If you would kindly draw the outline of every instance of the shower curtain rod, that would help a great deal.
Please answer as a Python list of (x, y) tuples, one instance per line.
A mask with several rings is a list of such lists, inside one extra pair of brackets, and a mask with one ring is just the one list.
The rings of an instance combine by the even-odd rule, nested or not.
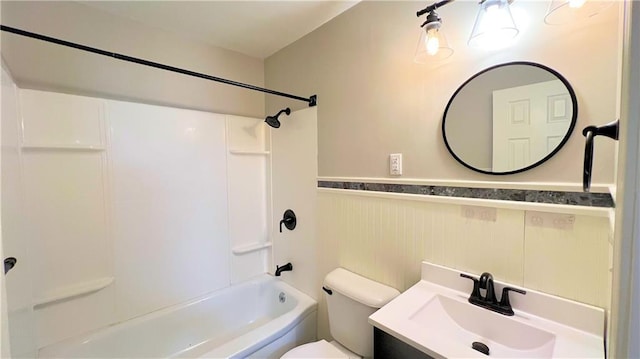
[(27, 31), (3, 25), (0, 25), (0, 30), (19, 35), (76, 49), (122, 60), (177, 73), (209, 80), (265, 93), (289, 98), (306, 102), (312, 107), (317, 105), (317, 95), (313, 95), (308, 98), (298, 96), (286, 93), (268, 89), (209, 75), (188, 70), (146, 60), (91, 47), (59, 39)]

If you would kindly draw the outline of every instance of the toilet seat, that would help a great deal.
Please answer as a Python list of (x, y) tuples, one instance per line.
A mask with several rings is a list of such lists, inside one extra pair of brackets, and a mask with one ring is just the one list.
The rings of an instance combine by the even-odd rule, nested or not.
[(281, 358), (282, 359), (308, 358), (345, 359), (359, 359), (361, 357), (349, 351), (336, 342), (332, 342), (330, 343), (323, 339), (319, 341), (302, 345), (294, 348), (285, 353)]

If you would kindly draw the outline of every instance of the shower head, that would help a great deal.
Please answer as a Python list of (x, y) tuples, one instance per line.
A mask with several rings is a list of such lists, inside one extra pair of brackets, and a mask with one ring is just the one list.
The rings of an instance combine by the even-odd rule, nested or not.
[(283, 112), (287, 114), (285, 115), (290, 115), (291, 110), (289, 109), (291, 108), (287, 108), (280, 111), (274, 116), (267, 116), (265, 120), (266, 123), (270, 126), (274, 128), (279, 128), (280, 126), (280, 122), (278, 118)]

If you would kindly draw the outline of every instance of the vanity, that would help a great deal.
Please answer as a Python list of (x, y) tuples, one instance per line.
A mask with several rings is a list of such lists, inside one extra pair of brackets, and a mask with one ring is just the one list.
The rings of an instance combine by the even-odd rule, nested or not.
[[(510, 296), (507, 302), (513, 311), (513, 316), (505, 310), (493, 308), (483, 301), (488, 292), (480, 285), (480, 297), (470, 301), (478, 283), (467, 278), (481, 279), (471, 274), (423, 261), (421, 280), (388, 304), (369, 317), (369, 321), (374, 327), (374, 358), (484, 358), (488, 357), (506, 358), (605, 358), (605, 311), (600, 308), (531, 290), (515, 288), (509, 284), (492, 280), (497, 299), (489, 302), (505, 304), (500, 295), (505, 287), (511, 288), (504, 291)], [(513, 288), (527, 293), (510, 293)]]

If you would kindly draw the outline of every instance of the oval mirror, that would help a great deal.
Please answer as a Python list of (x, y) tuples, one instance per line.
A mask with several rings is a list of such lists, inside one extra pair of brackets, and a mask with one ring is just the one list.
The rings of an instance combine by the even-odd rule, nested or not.
[(456, 160), (472, 170), (487, 174), (501, 175), (517, 173), (536, 167), (550, 158), (565, 144), (572, 132), (577, 118), (577, 102), (575, 94), (567, 80), (557, 72), (543, 65), (529, 62), (513, 62), (495, 66), (481, 71), (462, 84), (453, 95), (446, 107), (442, 124), (442, 128), (445, 145)]

